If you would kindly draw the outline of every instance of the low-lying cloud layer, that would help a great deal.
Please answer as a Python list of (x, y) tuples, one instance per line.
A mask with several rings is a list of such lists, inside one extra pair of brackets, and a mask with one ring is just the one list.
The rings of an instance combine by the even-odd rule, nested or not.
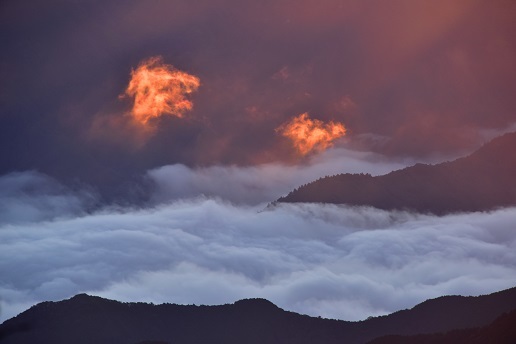
[(245, 167), (220, 165), (201, 168), (190, 168), (181, 164), (164, 166), (147, 172), (147, 176), (155, 185), (152, 200), (156, 203), (180, 199), (193, 198), (200, 196), (217, 197), (235, 204), (255, 205), (277, 199), (303, 184), (310, 182), (322, 176), (343, 173), (369, 173), (373, 175), (381, 175), (411, 164), (411, 160), (389, 161), (384, 156), (369, 152), (359, 152), (341, 148), (332, 149), (311, 157), (304, 165), (287, 165), (279, 163), (271, 163)]
[[(82, 292), (125, 301), (167, 302), (189, 304), (222, 304), (249, 297), (264, 297), (286, 309), (316, 316), (353, 320), (387, 313), (412, 306), (426, 299), (446, 294), (479, 294), (492, 292), (516, 285), (516, 230), (516, 208), (503, 209), (488, 213), (462, 214), (438, 217), (342, 206), (305, 204), (283, 205), (263, 211), (263, 204), (256, 206), (234, 205), (220, 199), (200, 197), (188, 200), (180, 200), (143, 209), (111, 208), (88, 214), (79, 210), (81, 202), (55, 202), (45, 218), (43, 209), (38, 217), (23, 218), (33, 207), (29, 196), (18, 195), (18, 211), (0, 225), (0, 287), (1, 321), (6, 320), (39, 301), (63, 299)], [(11, 182), (27, 176), (3, 176), (0, 181), (11, 178)]]
[(79, 192), (74, 192), (61, 184), (55, 179), (34, 171), (27, 172), (19, 172), (6, 175), (0, 177), (0, 225), (10, 225), (21, 223), (43, 221), (66, 216), (76, 216), (83, 215), (96, 201), (95, 195), (90, 192), (83, 190)]

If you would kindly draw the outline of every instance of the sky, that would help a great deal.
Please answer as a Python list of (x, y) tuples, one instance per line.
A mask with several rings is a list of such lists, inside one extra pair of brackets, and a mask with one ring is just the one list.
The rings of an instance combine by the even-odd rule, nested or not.
[(0, 297), (0, 322), (40, 301), (63, 299), (82, 292), (128, 301), (219, 304), (247, 297), (265, 297), (284, 308), (312, 315), (351, 320), (392, 312), (444, 294), (477, 294), (516, 286), (513, 225), (516, 213), (512, 207), (487, 213), (459, 214), (442, 217), (330, 205), (285, 205), (270, 209), (265, 205), (301, 185), (324, 176), (347, 172), (379, 175), (420, 162), (436, 163), (468, 154), (493, 137), (516, 129), (516, 20), (515, 1), (390, 0), (386, 1), (283, 0), (269, 1), (204, 0), (194, 1), (78, 0), (18, 1), (0, 1)]

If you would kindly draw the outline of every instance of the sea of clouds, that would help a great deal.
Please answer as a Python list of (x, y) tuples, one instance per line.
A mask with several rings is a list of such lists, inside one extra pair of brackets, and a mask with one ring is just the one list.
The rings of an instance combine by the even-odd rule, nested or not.
[(194, 169), (180, 165), (166, 166), (148, 172), (146, 177), (156, 184), (149, 204), (131, 207), (106, 206), (88, 210), (94, 196), (86, 191), (71, 190), (50, 177), (33, 171), (14, 173), (0, 177), (0, 322), (12, 317), (38, 302), (68, 298), (78, 293), (87, 293), (117, 300), (188, 304), (225, 304), (244, 298), (263, 297), (285, 309), (316, 316), (349, 320), (357, 320), (411, 307), (426, 299), (448, 294), (479, 295), (516, 286), (516, 207), (481, 213), (457, 214), (442, 217), (362, 207), (312, 204), (281, 204), (271, 208), (266, 205), (292, 188), (322, 175), (340, 172), (362, 172), (381, 174), (404, 166), (403, 162), (389, 163), (369, 154), (335, 150), (301, 168), (276, 164), (251, 167), (214, 167)]

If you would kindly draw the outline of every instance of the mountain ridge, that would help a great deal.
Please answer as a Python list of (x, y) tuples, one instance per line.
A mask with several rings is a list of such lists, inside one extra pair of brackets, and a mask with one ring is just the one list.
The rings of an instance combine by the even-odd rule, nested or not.
[(409, 336), (393, 335), (389, 335), (377, 338), (366, 344), (483, 344), (487, 343), (506, 344), (514, 344), (516, 341), (516, 328), (514, 325), (516, 322), (516, 309), (507, 313), (503, 313), (491, 323), (485, 326), (466, 329), (457, 329), (443, 333), (423, 334)]
[(516, 148), (516, 132), (505, 134), (490, 141), (468, 156), (434, 165), (417, 164), (379, 176), (372, 176), (368, 174), (342, 174), (321, 178), (298, 188), (273, 203), (321, 203), (344, 204), (356, 206), (370, 206), (386, 210), (404, 210), (441, 215), (459, 212), (490, 211), (497, 208), (516, 205), (516, 160), (513, 155)]
[(32, 343), (108, 343), (112, 344), (121, 343), (196, 343), (200, 342), (221, 343), (334, 343), (363, 343), (388, 335), (417, 335), (486, 326), (505, 313), (516, 309), (516, 287), (487, 295), (477, 296), (445, 296), (425, 301), (408, 310), (403, 310), (387, 315), (356, 322), (311, 317), (283, 310), (266, 299), (244, 299), (231, 304), (213, 306), (131, 303), (124, 303), (84, 294), (80, 294), (66, 300), (54, 302), (42, 302), (0, 325), (0, 342), (7, 344)]

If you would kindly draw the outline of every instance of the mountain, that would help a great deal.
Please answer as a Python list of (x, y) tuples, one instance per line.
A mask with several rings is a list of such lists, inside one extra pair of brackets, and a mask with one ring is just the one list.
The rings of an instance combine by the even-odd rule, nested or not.
[(344, 204), (374, 207), (387, 210), (407, 210), (440, 215), (457, 212), (485, 211), (501, 207), (516, 205), (516, 159), (514, 153), (516, 149), (516, 131), (494, 139), (469, 156), (434, 165), (418, 164), (380, 176), (372, 176), (368, 174), (342, 174), (326, 177), (302, 186), (276, 201), (279, 202), (302, 202)]
[(44, 302), (37, 305), (0, 325), (0, 343), (5, 344), (36, 343), (42, 344), (51, 343), (141, 344), (188, 343), (301, 343), (365, 343), (371, 340), (388, 335), (405, 335), (428, 334), (484, 326), (492, 322), (505, 312), (516, 310), (516, 287), (492, 294), (475, 297), (448, 296), (426, 301), (409, 310), (400, 311), (387, 316), (377, 317), (357, 322), (351, 322), (317, 318), (286, 311), (263, 299), (250, 299), (238, 301), (233, 304), (213, 306), (178, 305), (168, 304), (156, 305), (141, 303), (123, 303), (83, 294), (58, 302)]
[(450, 331), (446, 333), (426, 334), (407, 336), (391, 335), (378, 338), (367, 344), (484, 344), (488, 343), (499, 344), (512, 344), (516, 343), (516, 310), (503, 314), (492, 323), (486, 326), (479, 328), (456, 330)]

